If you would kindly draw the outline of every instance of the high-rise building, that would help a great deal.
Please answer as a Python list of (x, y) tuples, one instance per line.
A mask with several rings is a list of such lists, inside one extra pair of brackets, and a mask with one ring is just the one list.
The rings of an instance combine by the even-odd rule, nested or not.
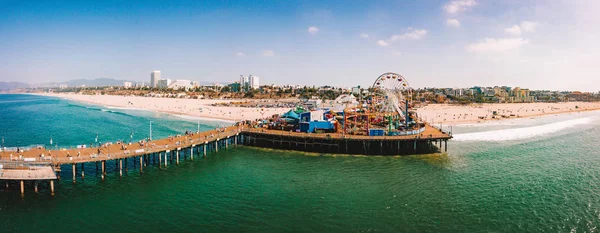
[(240, 80), (239, 82), (240, 86), (239, 91), (242, 92), (247, 90), (248, 89), (249, 79), (247, 76), (241, 75), (240, 76)]
[(133, 87), (133, 83), (128, 81), (127, 81), (125, 82), (124, 83), (124, 88), (129, 89), (127, 88), (132, 88)]
[(249, 88), (254, 89), (258, 89), (260, 85), (259, 84), (259, 77), (257, 76), (249, 75)]
[(159, 71), (153, 71), (151, 74), (150, 86), (153, 88), (159, 87), (158, 86), (158, 82), (161, 78), (161, 72)]

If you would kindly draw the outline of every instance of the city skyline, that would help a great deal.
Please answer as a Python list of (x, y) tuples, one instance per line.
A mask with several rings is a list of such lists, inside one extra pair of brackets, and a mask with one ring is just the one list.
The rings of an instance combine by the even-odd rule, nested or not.
[(398, 2), (394, 1), (362, 2), (302, 2), (234, 3), (212, 2), (190, 3), (185, 2), (165, 3), (150, 1), (132, 3), (88, 2), (3, 2), (0, 12), (7, 17), (0, 19), (0, 53), (0, 81), (19, 81), (31, 83), (59, 82), (74, 79), (112, 78), (148, 82), (148, 72), (161, 69), (169, 78), (217, 82), (233, 82), (242, 74), (257, 74), (263, 84), (281, 84), (351, 86), (368, 86), (373, 78), (387, 71), (398, 72), (407, 78), (413, 87), (518, 86), (541, 90), (573, 90), (597, 92), (600, 87), (589, 85), (598, 79), (594, 69), (600, 56), (600, 49), (595, 44), (600, 34), (588, 28), (600, 20), (594, 13), (600, 4), (586, 1), (502, 1), (453, 0), (449, 1)]

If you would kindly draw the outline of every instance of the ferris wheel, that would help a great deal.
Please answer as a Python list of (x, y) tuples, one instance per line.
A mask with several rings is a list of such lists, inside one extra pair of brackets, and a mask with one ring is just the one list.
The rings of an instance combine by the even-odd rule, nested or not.
[(394, 113), (403, 116), (406, 109), (408, 102), (407, 96), (409, 99), (411, 95), (411, 88), (406, 79), (402, 76), (398, 74), (394, 73), (384, 73), (377, 78), (374, 83), (372, 87), (376, 93), (377, 93), (383, 98), (380, 107), (378, 108), (380, 112)]
[(375, 81), (372, 88), (379, 90), (386, 92), (384, 91), (400, 91), (398, 92), (406, 91), (410, 90), (410, 86), (407, 81), (404, 77), (398, 74), (394, 73), (387, 73), (380, 75)]

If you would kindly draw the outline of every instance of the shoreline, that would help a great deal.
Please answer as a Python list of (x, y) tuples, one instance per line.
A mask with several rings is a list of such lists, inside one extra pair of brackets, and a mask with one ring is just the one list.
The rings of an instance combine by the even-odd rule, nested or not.
[[(214, 117), (215, 118), (207, 117), (202, 117), (198, 116), (181, 114), (176, 112), (153, 110), (142, 108), (132, 108), (124, 107), (116, 105), (104, 105), (89, 101), (79, 100), (69, 98), (61, 96), (51, 95), (39, 95), (40, 96), (53, 97), (62, 99), (81, 103), (91, 105), (102, 107), (115, 110), (123, 110), (146, 111), (167, 114), (167, 115), (181, 118), (188, 119), (194, 118), (200, 121), (217, 122), (223, 122), (232, 124), (236, 122), (229, 119)], [(39, 94), (31, 94), (33, 95), (37, 95)]]
[(233, 123), (244, 120), (253, 120), (279, 113), (280, 115), (290, 109), (284, 108), (247, 108), (210, 106), (214, 103), (230, 102), (235, 100), (208, 100), (188, 99), (166, 98), (127, 96), (103, 95), (82, 95), (71, 93), (62, 94), (48, 93), (29, 93), (34, 95), (59, 98), (72, 101), (118, 110), (129, 110), (148, 111), (161, 113), (187, 120), (195, 120), (233, 124)]
[[(217, 122), (232, 123), (243, 120), (253, 120), (286, 112), (291, 108), (249, 108), (233, 107), (211, 106), (211, 104), (235, 101), (236, 100), (207, 100), (127, 96), (105, 95), (83, 95), (71, 93), (60, 94), (52, 93), (27, 93), (34, 95), (53, 97), (119, 110), (135, 110), (157, 112), (166, 114), (188, 120), (195, 120)], [(600, 102), (562, 102), (552, 103), (536, 102), (534, 103), (497, 103), (464, 105), (446, 104), (430, 104), (416, 109), (421, 119), (431, 124), (455, 125), (470, 124), (487, 124), (497, 122), (504, 122), (508, 120), (535, 118), (554, 115), (595, 111), (600, 110)]]
[[(441, 123), (448, 126), (465, 125), (474, 125), (496, 123), (505, 122), (509, 120), (520, 119), (533, 119), (548, 116), (588, 112), (600, 110), (600, 102), (569, 102), (547, 103), (539, 102), (541, 103), (502, 103), (480, 104), (463, 105), (441, 104), (431, 104), (417, 109), (417, 112), (422, 119), (432, 124), (437, 124)], [(496, 115), (492, 114), (496, 111)]]

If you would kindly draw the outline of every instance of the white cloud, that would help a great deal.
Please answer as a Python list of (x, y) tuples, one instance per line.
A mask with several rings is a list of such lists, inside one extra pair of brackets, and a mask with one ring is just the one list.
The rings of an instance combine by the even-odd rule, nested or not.
[(389, 39), (392, 41), (394, 41), (404, 39), (420, 39), (427, 34), (427, 30), (422, 29), (418, 29), (408, 28), (406, 33), (402, 34), (394, 35)]
[(379, 40), (377, 43), (378, 45), (384, 47), (390, 45), (385, 41), (383, 40)]
[(268, 57), (275, 56), (275, 52), (272, 50), (263, 50), (261, 54), (263, 56)]
[(455, 27), (460, 27), (460, 22), (456, 19), (447, 19), (446, 23), (448, 26)]
[(524, 32), (534, 32), (536, 28), (537, 24), (537, 22), (524, 21), (519, 25), (514, 25), (511, 27), (505, 29), (505, 33), (506, 32), (514, 36), (518, 37)]
[(536, 22), (527, 21), (523, 21), (520, 26), (521, 30), (525, 32), (534, 32), (536, 28), (538, 23)]
[(464, 11), (473, 6), (477, 5), (477, 2), (474, 0), (456, 0), (448, 2), (444, 7), (445, 11), (448, 13), (453, 14), (458, 13)]
[(361, 36), (359, 37), (364, 38), (369, 38), (369, 35), (365, 33), (363, 33), (359, 35)]
[(517, 25), (512, 25), (514, 26), (505, 29), (505, 32), (514, 36), (515, 36), (519, 37), (521, 34), (521, 28)]
[(241, 57), (245, 56), (245, 53), (241, 52), (237, 52), (239, 53), (236, 53), (236, 57)]
[(308, 28), (308, 32), (313, 35), (319, 32), (320, 29), (318, 27), (312, 26)]
[(499, 52), (511, 50), (516, 49), (528, 43), (529, 41), (525, 39), (521, 38), (498, 38), (500, 39), (492, 38), (486, 38), (480, 42), (469, 44), (466, 49), (471, 52), (481, 53), (492, 52)]

